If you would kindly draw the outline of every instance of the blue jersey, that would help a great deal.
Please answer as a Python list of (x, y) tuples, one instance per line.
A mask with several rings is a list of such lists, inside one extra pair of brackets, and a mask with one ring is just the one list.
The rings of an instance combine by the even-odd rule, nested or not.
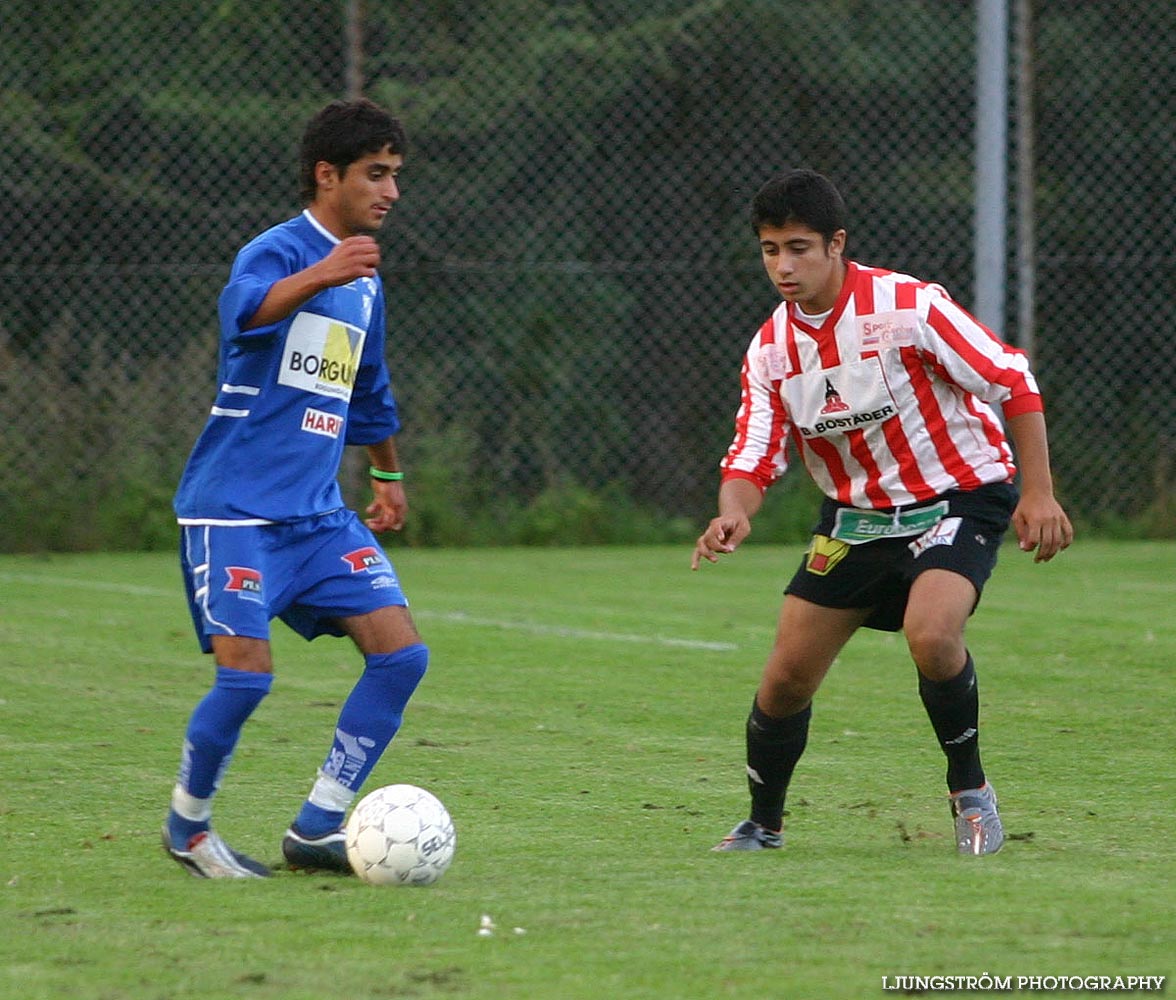
[(378, 275), (321, 291), (278, 324), (243, 330), (275, 283), (320, 261), (339, 241), (305, 212), (255, 238), (239, 252), (219, 300), (220, 338), (217, 397), (183, 473), (173, 504), (180, 524), (252, 524), (293, 521), (340, 508), (344, 504), (336, 478), (345, 444), (375, 444), (398, 432), (400, 426), (385, 359), (385, 310), (382, 284)]

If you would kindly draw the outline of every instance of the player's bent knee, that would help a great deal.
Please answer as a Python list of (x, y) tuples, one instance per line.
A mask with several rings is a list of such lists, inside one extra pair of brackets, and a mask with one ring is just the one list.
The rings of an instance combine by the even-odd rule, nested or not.
[(421, 637), (407, 608), (402, 606), (388, 606), (364, 615), (341, 619), (341, 625), (364, 655), (393, 653), (409, 646), (421, 643)]
[(262, 674), (271, 674), (273, 670), (272, 652), (268, 640), (242, 636), (215, 635), (211, 639), (211, 647), (217, 664), (238, 671)]
[(928, 631), (921, 633), (907, 635), (908, 646), (912, 659), (920, 672), (932, 679), (940, 679), (954, 675), (962, 666), (966, 658), (966, 648), (962, 636), (953, 632)]
[(426, 645), (418, 642), (402, 648), (392, 653), (380, 654), (368, 654), (365, 658), (366, 670), (379, 672), (387, 676), (395, 690), (394, 699), (402, 704), (406, 702), (424, 677), (428, 667), (429, 651)]
[(761, 707), (768, 715), (778, 716), (789, 715), (801, 710), (811, 702), (820, 686), (823, 675), (803, 677), (784, 673), (774, 672), (765, 674), (761, 681), (757, 696)]

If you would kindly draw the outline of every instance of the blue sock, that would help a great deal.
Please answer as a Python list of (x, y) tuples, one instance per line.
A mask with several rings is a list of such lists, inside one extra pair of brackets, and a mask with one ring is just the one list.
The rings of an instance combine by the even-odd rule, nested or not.
[(400, 727), (405, 707), (427, 669), (428, 649), (424, 644), (415, 644), (391, 653), (365, 656), (365, 668), (341, 710), (333, 743), (310, 797), (294, 821), (304, 836), (316, 837), (338, 828), (343, 820), (347, 805), (371, 772)]
[[(210, 824), (210, 801), (218, 788), (236, 745), (243, 725), (272, 687), (273, 675), (231, 669), (218, 665), (214, 685), (193, 711), (188, 724), (177, 787), (168, 819), (168, 826), (174, 843), (186, 843), (195, 834), (208, 829)], [(175, 808), (181, 801), (184, 816)]]

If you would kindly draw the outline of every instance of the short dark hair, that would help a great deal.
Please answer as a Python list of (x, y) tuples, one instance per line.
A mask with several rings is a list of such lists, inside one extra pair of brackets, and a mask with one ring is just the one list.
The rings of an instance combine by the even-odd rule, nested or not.
[(312, 117), (305, 128), (300, 149), (300, 195), (304, 204), (312, 202), (316, 194), (315, 165), (322, 160), (331, 163), (342, 175), (348, 166), (363, 156), (389, 148), (393, 154), (404, 154), (406, 145), (406, 137), (401, 121), (368, 99), (349, 101), (336, 100), (328, 104)]
[(820, 234), (827, 245), (837, 231), (846, 228), (846, 209), (841, 195), (831, 181), (815, 171), (804, 169), (793, 169), (764, 185), (754, 197), (751, 208), (751, 222), (757, 236), (763, 226), (781, 227), (789, 223), (799, 223)]

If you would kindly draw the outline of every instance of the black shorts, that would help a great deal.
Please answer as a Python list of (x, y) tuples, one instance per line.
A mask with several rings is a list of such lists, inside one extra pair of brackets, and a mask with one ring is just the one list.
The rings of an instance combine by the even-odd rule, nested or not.
[(926, 503), (898, 511), (884, 510), (885, 515), (917, 518), (929, 508), (937, 508), (935, 524), (916, 535), (886, 537), (850, 544), (837, 538), (839, 511), (852, 512), (852, 508), (826, 499), (808, 550), (785, 592), (824, 607), (871, 609), (865, 627), (891, 632), (901, 630), (910, 588), (915, 578), (927, 569), (944, 569), (960, 574), (974, 584), (978, 599), (997, 561), (998, 551), (1019, 496), (1012, 484), (989, 484), (972, 491), (950, 491)]

